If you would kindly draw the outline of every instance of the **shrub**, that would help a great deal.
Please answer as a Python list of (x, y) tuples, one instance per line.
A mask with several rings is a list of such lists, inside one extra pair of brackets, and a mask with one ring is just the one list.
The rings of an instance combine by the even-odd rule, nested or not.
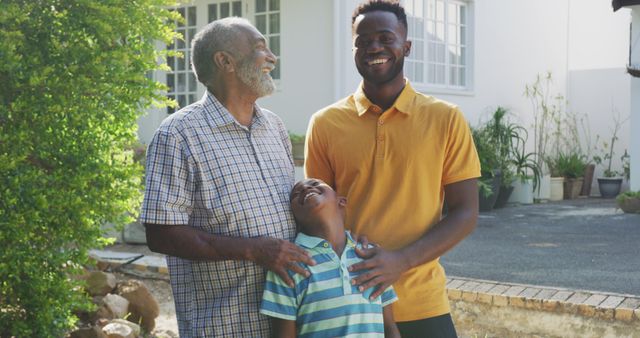
[(164, 104), (169, 103), (162, 95), (163, 86), (145, 75), (161, 66), (156, 62), (161, 56), (155, 49), (155, 42), (160, 39), (169, 43), (173, 36), (171, 24), (178, 17), (166, 9), (170, 3), (163, 0), (113, 0), (108, 2), (43, 0), (39, 1), (3, 0), (0, 6), (0, 248), (0, 336), (35, 337), (61, 337), (76, 321), (73, 310), (89, 306), (88, 298), (73, 276), (87, 260), (87, 250), (101, 244), (100, 224), (108, 221), (118, 224), (128, 222), (139, 205), (142, 167), (134, 162), (130, 145), (136, 141), (136, 119), (151, 103)]

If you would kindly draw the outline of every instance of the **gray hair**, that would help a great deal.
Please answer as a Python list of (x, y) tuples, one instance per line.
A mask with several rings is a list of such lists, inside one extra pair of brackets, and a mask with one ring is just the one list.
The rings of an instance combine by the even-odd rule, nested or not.
[(238, 57), (240, 53), (235, 43), (238, 39), (239, 32), (237, 26), (246, 24), (251, 25), (247, 19), (236, 17), (229, 17), (211, 22), (195, 35), (191, 43), (191, 59), (192, 69), (199, 81), (207, 87), (213, 78), (217, 71), (216, 67), (212, 58), (213, 54), (220, 51), (224, 51), (229, 53), (234, 57)]

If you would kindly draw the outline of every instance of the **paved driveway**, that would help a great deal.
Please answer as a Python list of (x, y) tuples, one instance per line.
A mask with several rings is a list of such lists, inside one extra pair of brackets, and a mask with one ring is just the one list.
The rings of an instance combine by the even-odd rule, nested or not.
[(625, 214), (615, 208), (615, 201), (595, 198), (505, 208), (481, 214), (477, 228), (470, 236), (443, 257), (441, 261), (449, 276), (455, 276), (518, 283), (627, 294), (640, 295), (640, 215)]

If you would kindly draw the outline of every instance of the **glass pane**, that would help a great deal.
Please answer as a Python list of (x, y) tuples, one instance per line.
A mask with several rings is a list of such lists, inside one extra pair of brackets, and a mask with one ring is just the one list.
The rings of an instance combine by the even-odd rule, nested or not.
[(269, 15), (269, 34), (276, 34), (280, 33), (280, 14), (278, 13), (274, 13)]
[(418, 18), (416, 19), (415, 20), (415, 34), (416, 38), (423, 39), (424, 39), (424, 19)]
[(436, 61), (436, 45), (434, 44), (430, 44), (428, 45), (427, 56), (428, 54), (427, 60), (428, 62), (432, 62), (432, 63)]
[(269, 10), (272, 11), (279, 11), (280, 9), (280, 0), (270, 0), (269, 3)]
[(464, 25), (468, 24), (467, 23), (466, 10), (466, 6), (460, 6), (460, 23)]
[(186, 82), (185, 73), (178, 73), (177, 76), (177, 87), (176, 92), (185, 92), (186, 90)]
[(415, 16), (423, 20), (422, 18), (424, 17), (424, 0), (417, 0), (419, 1), (415, 1), (414, 6), (415, 12)]
[(276, 56), (280, 56), (280, 36), (272, 36), (270, 37), (269, 38), (269, 47), (270, 49)]
[(414, 41), (411, 53), (413, 54), (414, 58), (420, 61), (424, 61), (424, 42), (419, 40), (415, 41)]
[(175, 62), (174, 57), (167, 57), (167, 64), (171, 69), (173, 72), (175, 69)]
[(166, 74), (166, 83), (168, 87), (168, 92), (173, 92), (174, 90), (174, 74)]
[(466, 27), (460, 27), (460, 44), (465, 45), (466, 43)]
[(182, 108), (186, 106), (186, 96), (184, 95), (178, 95), (178, 104), (179, 108)]
[(458, 30), (456, 25), (448, 25), (448, 42), (452, 44), (459, 44), (458, 35)]
[(188, 97), (188, 104), (194, 103), (196, 100), (195, 101), (195, 96), (194, 94), (190, 94)]
[(191, 72), (189, 74), (189, 87), (188, 91), (190, 91), (192, 92), (197, 90), (197, 83), (195, 75)]
[(177, 58), (177, 71), (184, 71), (185, 69), (185, 61), (184, 57), (179, 57), (181, 58)]
[(413, 61), (409, 61), (406, 63), (405, 72), (406, 70), (406, 75), (411, 81), (415, 81), (415, 77), (414, 72), (415, 68), (414, 63)]
[(431, 19), (435, 19), (436, 10), (435, 9), (435, 2), (434, 0), (430, 0), (428, 1), (427, 14), (427, 18)]
[(449, 79), (450, 83), (449, 84), (453, 86), (457, 86), (458, 75), (458, 71), (457, 67), (451, 67), (450, 70), (449, 75)]
[(188, 26), (196, 26), (196, 7), (194, 6), (192, 6), (188, 8), (187, 19)]
[(444, 20), (445, 17), (444, 12), (444, 2), (442, 1), (436, 1), (436, 16), (437, 20)]
[(278, 58), (275, 69), (271, 72), (271, 75), (273, 79), (279, 79), (282, 77), (280, 77), (282, 65), (282, 59), (280, 58)]
[(405, 12), (407, 15), (412, 17), (416, 15), (416, 13), (414, 9), (414, 1), (412, 0), (407, 0), (404, 2), (404, 6)]
[(184, 40), (185, 36), (185, 31), (183, 30), (177, 30), (177, 32), (182, 36), (178, 38), (176, 42), (177, 42), (177, 49), (183, 49), (185, 48), (185, 44)]
[(464, 66), (468, 65), (467, 64), (466, 59), (466, 48), (464, 47), (460, 47), (460, 64)]
[(445, 61), (445, 45), (443, 44), (435, 44), (436, 54), (436, 62), (440, 63), (444, 63)]
[(457, 5), (455, 4), (450, 3), (448, 6), (447, 11), (447, 18), (448, 22), (454, 24), (458, 22), (457, 19)]
[(428, 68), (428, 75), (427, 73), (428, 82), (431, 83), (435, 83), (435, 65), (431, 64), (429, 64), (427, 70)]
[(256, 12), (258, 13), (262, 12), (266, 12), (266, 0), (256, 0), (255, 6), (256, 8)]
[(208, 22), (210, 22), (214, 21), (218, 19), (217, 10), (217, 4), (210, 4), (208, 7)]
[(242, 3), (239, 1), (234, 1), (232, 5), (232, 10), (233, 16), (241, 17), (242, 15)]
[(460, 76), (459, 81), (459, 85), (462, 86), (466, 86), (466, 67), (461, 67), (460, 70), (459, 74)]
[[(183, 19), (185, 16), (185, 9), (182, 7), (177, 9), (179, 13), (182, 17)], [(178, 27), (183, 27), (184, 25), (183, 20), (178, 20)]]
[(423, 83), (424, 81), (424, 64), (422, 63), (416, 63), (415, 66), (415, 82)]
[(230, 17), (230, 4), (228, 3), (221, 3), (220, 6), (220, 18)]
[(266, 25), (266, 15), (256, 15), (256, 28), (263, 34), (267, 34)]
[(432, 21), (427, 21), (427, 35), (428, 39), (432, 40), (436, 40), (435, 31), (435, 23)]
[[(167, 114), (173, 114), (175, 111), (175, 109), (171, 107), (167, 107)], [(173, 95), (169, 95), (168, 98), (171, 100), (175, 100), (175, 97)]]
[(436, 83), (439, 84), (445, 84), (445, 66), (443, 65), (437, 65), (436, 68)]
[(445, 31), (444, 23), (436, 23), (436, 40), (444, 42), (445, 40)]

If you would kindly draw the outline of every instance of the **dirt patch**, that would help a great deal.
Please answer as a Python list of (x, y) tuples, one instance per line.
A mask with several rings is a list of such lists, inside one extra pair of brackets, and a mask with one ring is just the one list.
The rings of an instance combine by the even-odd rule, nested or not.
[(151, 337), (162, 338), (179, 338), (173, 298), (168, 276), (164, 275), (137, 271), (125, 268), (114, 273), (118, 281), (131, 280), (138, 280), (143, 282), (158, 302), (160, 309), (160, 313), (156, 320), (156, 327), (151, 333)]

